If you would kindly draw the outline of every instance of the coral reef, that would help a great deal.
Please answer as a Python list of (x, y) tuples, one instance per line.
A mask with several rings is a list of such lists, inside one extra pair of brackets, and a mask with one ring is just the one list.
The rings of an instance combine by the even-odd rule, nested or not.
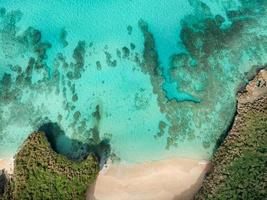
[(267, 199), (267, 193), (266, 189), (267, 185), (267, 170), (266, 166), (267, 160), (266, 150), (267, 146), (267, 81), (267, 70), (261, 70), (258, 74), (255, 79), (250, 82), (247, 86), (245, 92), (238, 94), (238, 103), (237, 114), (234, 122), (229, 134), (212, 159), (213, 168), (212, 170), (205, 180), (201, 189), (195, 198), (199, 200), (220, 199), (222, 200), (227, 199), (258, 199)]
[[(149, 12), (146, 7), (138, 6), (144, 15), (128, 15), (131, 19), (125, 16), (122, 24), (118, 26), (112, 15), (101, 23), (93, 23), (84, 29), (72, 26), (75, 15), (69, 15), (72, 9), (77, 10), (78, 1), (67, 6), (71, 9), (60, 13), (58, 8), (53, 6), (47, 8), (39, 7), (41, 12), (25, 12), (18, 2), (12, 9), (7, 2), (6, 8), (0, 8), (0, 53), (1, 61), (0, 80), (0, 157), (8, 154), (13, 155), (29, 134), (44, 124), (55, 121), (67, 134), (69, 138), (84, 142), (95, 139), (98, 134), (103, 139), (107, 134), (112, 136), (111, 142), (118, 156), (126, 160), (132, 157), (122, 152), (134, 152), (142, 146), (142, 153), (147, 152), (155, 159), (165, 155), (166, 150), (173, 147), (180, 154), (189, 147), (193, 157), (209, 159), (221, 134), (229, 127), (235, 113), (235, 95), (240, 85), (248, 81), (249, 71), (265, 64), (267, 55), (267, 29), (266, 16), (267, 5), (265, 1), (252, 1), (240, 0), (240, 4), (217, 1), (213, 4), (205, 0), (185, 1), (191, 12), (181, 12), (178, 18), (162, 24), (155, 20), (150, 21), (145, 15)], [(43, 25), (36, 20), (42, 12), (47, 16), (58, 13), (53, 23), (48, 22)], [(97, 104), (103, 111), (101, 122), (96, 129), (95, 118), (91, 115)], [(77, 24), (89, 21), (85, 12), (78, 16)], [(175, 38), (168, 40), (169, 31), (161, 32), (166, 28), (175, 29)], [(153, 113), (153, 118), (143, 125), (140, 119), (148, 119), (147, 113)], [(127, 1), (128, 8), (135, 10), (133, 1)], [(97, 29), (105, 30), (98, 37)], [(64, 7), (65, 1), (60, 2), (57, 6)], [(173, 9), (180, 9), (177, 1)], [(131, 136), (138, 139), (133, 144)], [(218, 6), (219, 12), (215, 11), (213, 6)], [(100, 19), (97, 12), (91, 14)], [(144, 141), (151, 144), (148, 149)], [(156, 7), (161, 1), (153, 2)], [(108, 27), (114, 29), (109, 34)], [(116, 14), (125, 14), (119, 10)], [(125, 148), (124, 143), (131, 143)], [(113, 9), (121, 9), (116, 5)], [(13, 131), (19, 128), (20, 132)], [(120, 4), (117, 0), (115, 4)]]
[(141, 66), (144, 73), (148, 73), (153, 87), (153, 92), (157, 95), (158, 103), (162, 112), (165, 113), (169, 123), (168, 128), (168, 135), (166, 148), (179, 145), (183, 142), (190, 141), (196, 137), (202, 144), (203, 148), (212, 151), (217, 140), (230, 124), (235, 112), (235, 96), (239, 85), (248, 81), (250, 69), (257, 70), (261, 66), (266, 64), (265, 56), (261, 58), (259, 55), (266, 55), (266, 36), (259, 34), (251, 34), (256, 27), (266, 27), (266, 22), (258, 19), (265, 19), (266, 13), (266, 2), (260, 1), (255, 3), (261, 9), (256, 9), (255, 5), (246, 1), (242, 1), (238, 10), (232, 9), (226, 10), (226, 16), (217, 15), (213, 15), (211, 10), (204, 2), (198, 1), (190, 1), (190, 3), (195, 10), (194, 14), (188, 15), (181, 20), (181, 25), (180, 38), (185, 50), (170, 57), (169, 69), (160, 63), (155, 41), (153, 35), (148, 26), (143, 20), (139, 21), (139, 26), (144, 36), (144, 43), (143, 62)]

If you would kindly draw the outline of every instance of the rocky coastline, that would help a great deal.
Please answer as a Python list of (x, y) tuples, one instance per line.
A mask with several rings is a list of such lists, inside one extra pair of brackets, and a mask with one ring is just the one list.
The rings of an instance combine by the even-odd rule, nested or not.
[(195, 199), (201, 200), (216, 199), (263, 199), (267, 197), (266, 189), (267, 183), (267, 171), (264, 166), (267, 161), (266, 151), (267, 139), (266, 135), (267, 131), (267, 70), (262, 68), (258, 73), (247, 85), (243, 92), (238, 93), (237, 98), (238, 98), (237, 111), (234, 121), (229, 133), (222, 144), (212, 158), (211, 163), (213, 167), (204, 181), (202, 186)]

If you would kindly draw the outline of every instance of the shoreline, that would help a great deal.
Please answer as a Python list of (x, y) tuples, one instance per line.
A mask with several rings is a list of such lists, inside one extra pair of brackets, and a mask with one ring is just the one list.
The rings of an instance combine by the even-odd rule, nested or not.
[(209, 171), (210, 167), (209, 161), (188, 159), (184, 158), (176, 158), (165, 160), (148, 162), (141, 164), (118, 164), (120, 163), (111, 164), (100, 172), (97, 178), (95, 185), (90, 187), (86, 200), (141, 200), (155, 200), (153, 199), (162, 200), (188, 200), (193, 198), (194, 194), (198, 191), (207, 172)]

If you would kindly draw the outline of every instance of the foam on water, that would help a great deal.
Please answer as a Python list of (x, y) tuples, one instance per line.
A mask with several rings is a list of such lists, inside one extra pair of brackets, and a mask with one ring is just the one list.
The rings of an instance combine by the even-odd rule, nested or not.
[(248, 1), (174, 0), (165, 1), (157, 0), (84, 0), (69, 1), (61, 0), (56, 1), (24, 0), (0, 0), (0, 41), (0, 75), (2, 80), (0, 84), (0, 159), (14, 154), (29, 134), (47, 122), (57, 123), (68, 137), (85, 143), (92, 142), (97, 143), (106, 138), (110, 140), (113, 157), (119, 158), (124, 162), (140, 162), (178, 156), (208, 159), (212, 153), (218, 140), (230, 124), (235, 111), (235, 94), (240, 85), (247, 81), (248, 73), (266, 64), (267, 46), (267, 6), (265, 1)]

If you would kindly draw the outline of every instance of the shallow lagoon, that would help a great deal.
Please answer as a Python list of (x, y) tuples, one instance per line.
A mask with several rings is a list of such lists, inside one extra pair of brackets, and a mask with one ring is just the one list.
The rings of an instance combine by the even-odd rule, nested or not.
[[(249, 76), (259, 67), (263, 67), (266, 62), (267, 44), (267, 19), (265, 1), (215, 1), (171, 0), (167, 1), (153, 0), (132, 0), (64, 1), (0, 0), (0, 26), (1, 30), (0, 55), (1, 94), (0, 99), (0, 159), (14, 154), (30, 132), (49, 122), (57, 123), (68, 137), (86, 143), (90, 142), (97, 143), (104, 139), (110, 140), (113, 157), (118, 158), (123, 162), (140, 162), (161, 159), (176, 156), (205, 159), (210, 157), (218, 140), (230, 125), (235, 111), (235, 95), (240, 86), (248, 81)], [(74, 147), (63, 142), (59, 146), (70, 151), (80, 151), (79, 147)]]

